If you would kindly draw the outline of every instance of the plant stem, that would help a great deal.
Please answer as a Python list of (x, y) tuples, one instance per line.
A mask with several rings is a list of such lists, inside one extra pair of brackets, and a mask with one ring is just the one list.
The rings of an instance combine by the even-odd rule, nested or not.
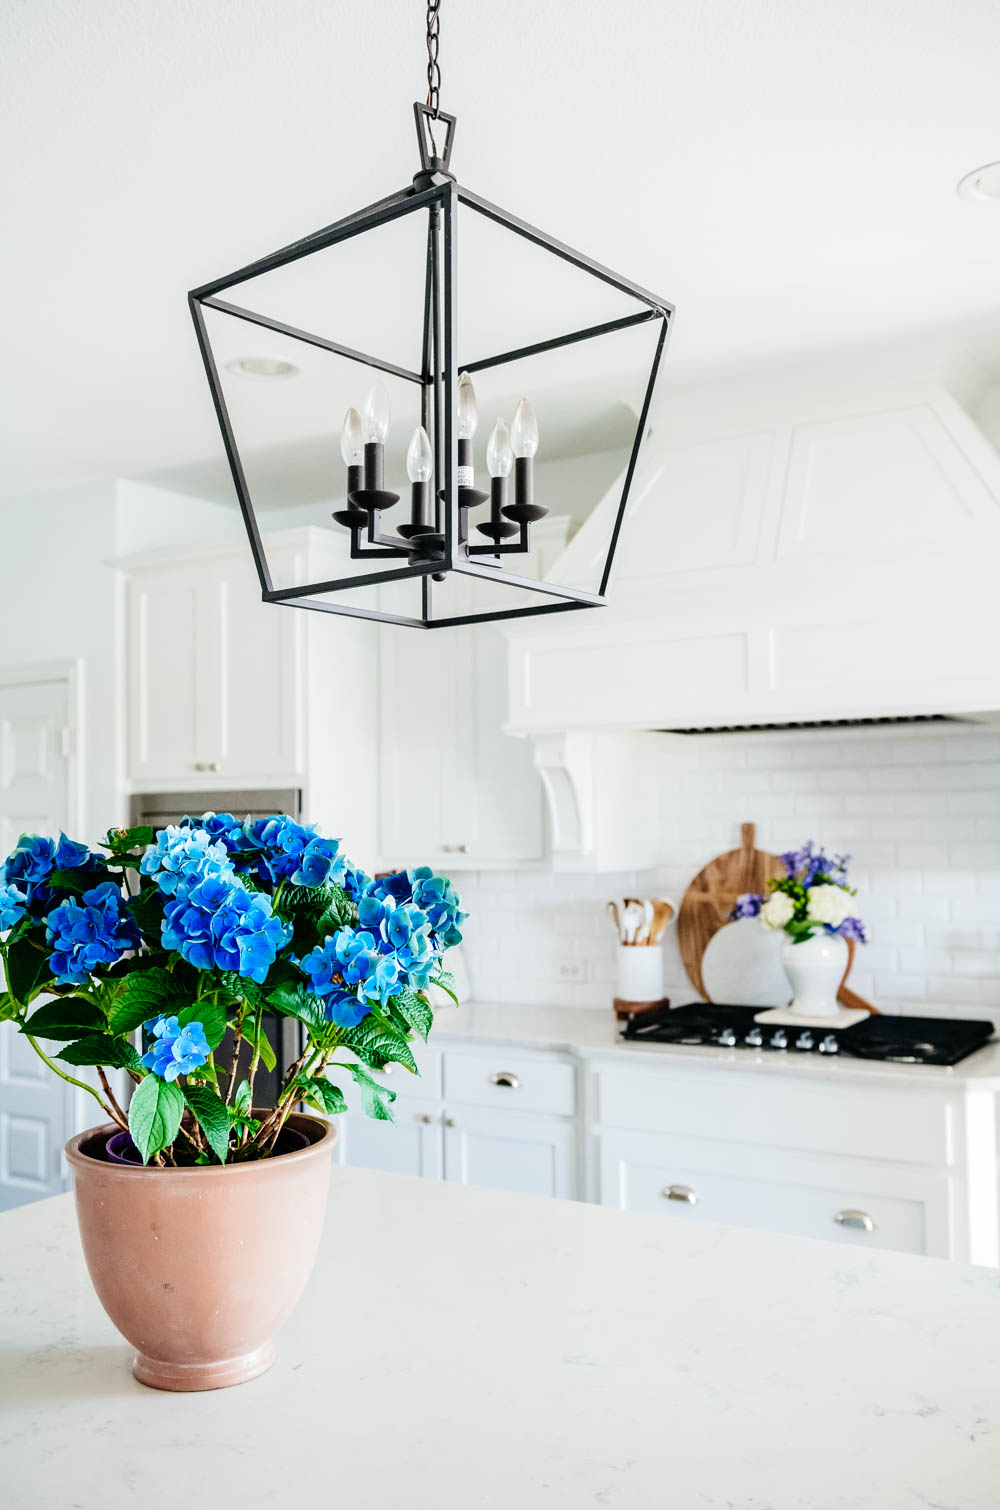
[[(32, 1047), (39, 1056), (56, 1075), (67, 1083), (85, 1091), (93, 1097), (107, 1114), (114, 1120), (119, 1120), (105, 1103), (94, 1087), (63, 1072), (40, 1047), (35, 1039), (30, 1035), (25, 1035)], [(127, 1126), (127, 1122), (122, 1125)]]
[(128, 1129), (128, 1119), (115, 1097), (103, 1067), (97, 1066), (97, 1073), (112, 1113), (123, 1129)]

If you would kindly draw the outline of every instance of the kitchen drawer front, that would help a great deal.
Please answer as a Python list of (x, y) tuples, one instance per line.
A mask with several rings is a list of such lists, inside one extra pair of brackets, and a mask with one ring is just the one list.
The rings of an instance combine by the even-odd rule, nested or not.
[(946, 1095), (914, 1096), (908, 1087), (865, 1086), (767, 1073), (753, 1074), (639, 1069), (595, 1066), (597, 1120), (604, 1126), (708, 1138), (737, 1139), (758, 1145), (942, 1166), (953, 1162), (952, 1110)]
[(499, 1047), (469, 1052), (448, 1049), (443, 1053), (444, 1095), (446, 1101), (509, 1111), (572, 1116), (576, 1108), (576, 1070), (574, 1062), (553, 1054), (512, 1051)]
[(607, 1132), (600, 1135), (601, 1202), (621, 1209), (657, 1213), (679, 1220), (716, 1222), (857, 1246), (942, 1257), (954, 1256), (949, 1221), (949, 1180), (947, 1174), (923, 1174), (866, 1160), (834, 1159), (685, 1139), (658, 1138), (648, 1135)]

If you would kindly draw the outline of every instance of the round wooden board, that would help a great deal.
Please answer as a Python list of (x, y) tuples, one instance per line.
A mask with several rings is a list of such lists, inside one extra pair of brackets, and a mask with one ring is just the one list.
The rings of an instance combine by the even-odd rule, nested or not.
[[(716, 857), (698, 873), (686, 891), (679, 910), (677, 921), (678, 946), (687, 975), (699, 995), (706, 1000), (710, 1000), (704, 986), (701, 967), (704, 952), (711, 939), (729, 920), (732, 909), (741, 894), (764, 892), (767, 881), (785, 874), (780, 857), (755, 848), (755, 824), (745, 822), (741, 827), (741, 847)], [(846, 1006), (874, 1012), (878, 1009), (848, 989), (845, 984), (854, 960), (855, 947), (852, 940), (848, 940), (848, 964), (837, 997)]]

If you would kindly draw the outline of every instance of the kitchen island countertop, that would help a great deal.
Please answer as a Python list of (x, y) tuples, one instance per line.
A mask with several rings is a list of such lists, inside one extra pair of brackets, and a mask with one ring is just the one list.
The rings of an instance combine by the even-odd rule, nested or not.
[(324, 1244), (307, 1296), (278, 1338), (278, 1360), (268, 1374), (241, 1387), (204, 1394), (165, 1394), (146, 1389), (129, 1375), (132, 1351), (106, 1320), (89, 1286), (68, 1195), (0, 1216), (0, 1456), (5, 1510), (153, 1510), (365, 1505), (383, 1510), (578, 1510), (591, 1505), (630, 1510), (861, 1510), (995, 1510), (1000, 1492), (1000, 1408), (995, 1380), (999, 1285), (995, 1271), (704, 1224), (685, 1226), (656, 1217), (335, 1168)]

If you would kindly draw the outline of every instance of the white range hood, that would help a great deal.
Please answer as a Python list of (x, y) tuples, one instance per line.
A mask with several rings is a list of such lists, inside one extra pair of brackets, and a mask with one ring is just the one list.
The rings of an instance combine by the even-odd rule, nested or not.
[[(609, 608), (520, 622), (509, 628), (509, 730), (521, 734), (571, 730), (658, 730), (940, 713), (967, 713), (1000, 708), (1000, 456), (944, 386), (881, 386), (873, 392), (780, 399), (737, 406), (723, 420), (709, 396), (655, 431), (646, 448), (621, 542)], [(586, 524), (568, 545), (563, 561), (567, 579), (579, 578), (591, 548)], [(619, 490), (612, 489), (599, 508), (612, 510)]]

